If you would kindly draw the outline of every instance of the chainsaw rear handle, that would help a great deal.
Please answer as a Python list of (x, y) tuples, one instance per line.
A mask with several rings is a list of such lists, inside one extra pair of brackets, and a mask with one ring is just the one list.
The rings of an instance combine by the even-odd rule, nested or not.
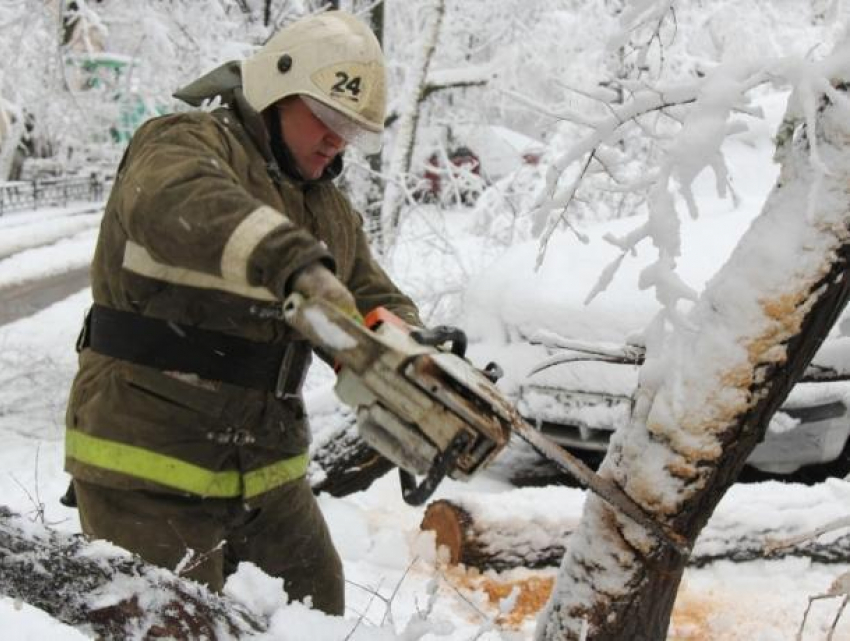
[(364, 325), (373, 331), (377, 331), (381, 324), (388, 323), (399, 327), (408, 332), (410, 337), (420, 344), (438, 348), (448, 343), (450, 352), (461, 358), (465, 357), (468, 342), (466, 334), (459, 328), (446, 325), (441, 325), (430, 328), (412, 328), (392, 312), (383, 307), (378, 307), (369, 312), (364, 319)]
[(466, 334), (460, 329), (456, 327), (445, 325), (441, 325), (431, 328), (416, 328), (411, 330), (410, 335), (414, 340), (421, 344), (434, 347), (438, 347), (448, 343), (450, 346), (451, 353), (461, 358), (465, 357), (468, 343)]

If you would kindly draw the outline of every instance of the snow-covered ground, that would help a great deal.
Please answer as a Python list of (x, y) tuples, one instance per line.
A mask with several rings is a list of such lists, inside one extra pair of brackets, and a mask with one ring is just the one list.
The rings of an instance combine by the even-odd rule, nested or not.
[[(390, 639), (528, 639), (533, 631), (536, 611), (551, 585), (555, 570), (519, 570), (484, 574), (444, 565), (429, 535), (418, 532), (423, 511), (402, 502), (395, 475), (389, 475), (364, 492), (340, 499), (319, 497), (346, 567), (348, 611), (344, 619), (331, 619), (298, 605), (287, 606), (268, 597), (278, 589), (273, 581), (246, 568), (230, 581), (228, 593), (265, 612), (274, 612), (269, 637), (291, 640)], [(75, 368), (74, 340), (90, 294), (87, 289), (28, 318), (0, 327), (0, 360), (3, 384), (0, 388), (0, 432), (4, 446), (0, 452), (0, 488), (5, 506), (35, 519), (40, 513), (50, 526), (71, 533), (79, 530), (76, 512), (58, 504), (69, 480), (62, 470), (63, 410), (70, 380)], [(793, 638), (810, 596), (825, 592), (846, 566), (814, 564), (802, 558), (734, 564), (725, 562), (687, 571), (674, 615), (670, 639), (759, 640), (768, 641)], [(711, 521), (711, 532), (766, 537), (772, 532), (800, 533), (846, 515), (850, 500), (850, 482), (836, 480), (814, 487), (775, 484), (738, 485), (729, 492)], [(466, 484), (446, 481), (434, 498), (497, 495), (495, 516), (518, 523), (540, 518), (541, 512), (555, 513), (568, 522), (580, 517), (585, 492), (572, 488), (515, 489), (491, 472)], [(0, 620), (5, 638), (75, 640), (83, 635), (24, 604), (0, 598)], [(832, 598), (816, 602), (803, 639), (823, 639), (840, 602)], [(330, 378), (325, 370), (317, 370), (307, 391), (318, 423), (328, 408)], [(72, 237), (78, 230), (46, 211), (30, 214), (28, 237), (39, 238), (64, 224)], [(53, 266), (75, 260), (76, 243), (60, 240), (38, 261), (44, 273), (51, 273)], [(835, 638), (850, 638), (850, 616), (839, 625)], [(496, 341), (483, 342), (475, 348), (482, 356), (498, 345)], [(0, 260), (0, 274), (15, 259)], [(704, 238), (729, 239), (721, 232)], [(453, 242), (464, 244), (459, 234), (452, 234)], [(737, 222), (728, 229), (743, 229)]]
[[(528, 238), (522, 203), (490, 190), (475, 211), (448, 212), (439, 218), (431, 207), (416, 208), (388, 268), (421, 305), (426, 321), (460, 323), (472, 336), (471, 356), (479, 364), (495, 359), (505, 367), (504, 390), (516, 389), (545, 355), (516, 339), (544, 329), (570, 339), (622, 343), (636, 338), (658, 307), (650, 293), (637, 288), (637, 273), (653, 259), (645, 249), (627, 258), (610, 287), (586, 307), (583, 302), (602, 270), (618, 253), (601, 239), (603, 233), (624, 234), (637, 224), (627, 218), (584, 228), (591, 240), (586, 246), (568, 234), (555, 234), (542, 270), (533, 271), (539, 245), (530, 240), (505, 252), (504, 241)], [(481, 573), (446, 566), (429, 535), (418, 532), (423, 511), (403, 503), (394, 474), (365, 491), (342, 499), (319, 497), (345, 564), (348, 607), (345, 618), (334, 619), (276, 599), (278, 583), (245, 567), (227, 586), (230, 595), (273, 617), (269, 638), (292, 640), (390, 639), (517, 640), (531, 638), (537, 612), (556, 572), (552, 570)], [(91, 294), (86, 289), (30, 317), (0, 327), (0, 504), (64, 532), (79, 532), (78, 515), (58, 502), (69, 481), (63, 470), (63, 413), (76, 358), (72, 347)], [(685, 572), (669, 639), (736, 641), (776, 641), (794, 638), (810, 596), (826, 592), (833, 580), (850, 568), (791, 559), (742, 563), (721, 562)], [(722, 61), (785, 55), (795, 50), (816, 59), (832, 28), (811, 17), (812, 7), (839, 12), (842, 2), (785, 0), (719, 0), (709, 3), (679, 3), (676, 42), (664, 43), (673, 69), (705, 71)], [(776, 174), (771, 137), (787, 96), (767, 89), (756, 99), (767, 115), (764, 122), (748, 120), (748, 129), (724, 145), (737, 201), (716, 199), (712, 181), (703, 174), (694, 186), (702, 217), (683, 221), (683, 254), (678, 271), (693, 289), (700, 291), (758, 212)], [(582, 11), (561, 10), (527, 29), (520, 23), (518, 44), (509, 40), (500, 12), (514, 21), (522, 13), (493, 5), (490, 24), (482, 25), (479, 14), (449, 25), (461, 29), (494, 26), (502, 76), (535, 81), (508, 86), (509, 92), (521, 87), (530, 97), (564, 85), (572, 102), (584, 86), (596, 86), (596, 42), (606, 39), (609, 20), (587, 4)], [(803, 532), (849, 514), (850, 481), (835, 479), (817, 486), (770, 483), (734, 486), (722, 501), (698, 545), (710, 549), (722, 535), (760, 537)], [(87, 265), (94, 245), (98, 213), (55, 209), (0, 216), (0, 290)], [(498, 464), (469, 483), (445, 482), (434, 498), (490, 497), (488, 518), (546, 529), (549, 516), (568, 522), (579, 519), (586, 493), (573, 488), (514, 489), (501, 477)], [(192, 56), (177, 56), (155, 14), (141, 21), (133, 17), (110, 25), (113, 37), (131, 33), (134, 55), (151, 62), (154, 83), (173, 88)], [(23, 603), (0, 597), (0, 638), (69, 641), (86, 637)], [(12, 52), (6, 59), (27, 63), (26, 73), (5, 73), (13, 85), (47, 87), (50, 76), (21, 45), (31, 44), (34, 51), (56, 52), (39, 34), (55, 33), (55, 16), (47, 10), (46, 28), (25, 20), (21, 37), (0, 39)], [(338, 417), (328, 369), (315, 365), (306, 393), (317, 432)], [(82, 98), (65, 87), (55, 95), (30, 101), (27, 109), (51, 108), (35, 114), (35, 121), (51, 123), (54, 111), (65, 130), (69, 111), (62, 100)], [(824, 639), (841, 599), (815, 601), (803, 640)], [(175, 23), (174, 29), (227, 30), (231, 23), (206, 5), (201, 16)], [(508, 178), (515, 193), (540, 182), (539, 167)], [(529, 61), (549, 50), (554, 66), (529, 75)], [(835, 631), (834, 639), (850, 639), (849, 612)], [(576, 134), (565, 128), (564, 140), (547, 140), (552, 148), (569, 146)], [(217, 58), (234, 48), (209, 45)], [(481, 103), (503, 104), (494, 90)], [(846, 528), (820, 539), (827, 542), (848, 533)], [(133, 3), (110, 3), (123, 14)], [(488, 128), (481, 137), (484, 145), (494, 132)], [(418, 39), (411, 34), (404, 42), (414, 47)]]
[(88, 204), (77, 204), (59, 208), (52, 208), (35, 212), (21, 212), (0, 216), (0, 289), (44, 277), (83, 267), (90, 264), (100, 219), (100, 209), (98, 205)]

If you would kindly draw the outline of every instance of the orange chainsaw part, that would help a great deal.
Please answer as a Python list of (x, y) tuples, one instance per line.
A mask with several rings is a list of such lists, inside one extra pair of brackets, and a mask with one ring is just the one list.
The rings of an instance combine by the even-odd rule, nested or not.
[(364, 319), (364, 325), (372, 330), (376, 330), (381, 324), (386, 323), (400, 328), (409, 332), (409, 326), (399, 317), (384, 307), (378, 307), (367, 313)]

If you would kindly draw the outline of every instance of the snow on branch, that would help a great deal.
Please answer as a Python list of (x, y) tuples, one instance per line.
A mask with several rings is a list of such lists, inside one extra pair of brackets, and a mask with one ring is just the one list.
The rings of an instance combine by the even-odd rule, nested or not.
[[(689, 110), (676, 137), (667, 147), (658, 166), (651, 169), (648, 199), (649, 219), (624, 238), (607, 238), (625, 253), (632, 252), (640, 241), (649, 238), (658, 249), (659, 259), (643, 271), (640, 281), (642, 288), (655, 288), (657, 299), (662, 303), (664, 318), (675, 323), (681, 318), (675, 306), (679, 299), (693, 300), (696, 294), (675, 274), (676, 260), (680, 254), (679, 217), (673, 191), (676, 186), (693, 217), (697, 215), (697, 207), (690, 185), (705, 168), (713, 169), (719, 191), (724, 194), (728, 173), (719, 148), (732, 128), (728, 121), (734, 111), (746, 108), (746, 91), (768, 80), (764, 70), (731, 66), (719, 68), (700, 82), (668, 88), (645, 87), (636, 91), (624, 105), (606, 104), (610, 113), (590, 124), (591, 132), (552, 163), (547, 172), (546, 184), (533, 205), (533, 230), (540, 238), (538, 266), (542, 263), (551, 237), (561, 224), (570, 224), (567, 217), (585, 178), (595, 161), (611, 176), (612, 170), (598, 159), (605, 156), (605, 148), (620, 144), (630, 127), (639, 123), (644, 116), (687, 106)], [(588, 297), (588, 302), (610, 284), (622, 260), (622, 255), (606, 269)], [(562, 178), (574, 164), (581, 167), (565, 187), (559, 187)]]
[(469, 86), (479, 84), (483, 84), (491, 80), (496, 73), (493, 64), (468, 65), (463, 67), (436, 69), (429, 72), (427, 79), (427, 86)]
[[(646, 189), (647, 219), (623, 237), (608, 236), (604, 239), (624, 252), (605, 269), (587, 297), (587, 303), (609, 286), (627, 253), (633, 253), (639, 243), (648, 239), (657, 249), (657, 259), (640, 274), (639, 287), (653, 290), (662, 307), (655, 335), (661, 338), (668, 327), (683, 323), (678, 301), (696, 299), (696, 292), (675, 273), (681, 252), (680, 224), (683, 209), (694, 219), (700, 211), (693, 190), (694, 181), (707, 169), (713, 173), (718, 196), (728, 197), (729, 171), (722, 152), (723, 141), (747, 128), (734, 118), (736, 114), (762, 115), (749, 104), (749, 92), (766, 82), (793, 88), (786, 128), (790, 131), (801, 122), (814, 129), (820, 97), (825, 96), (835, 107), (850, 116), (850, 101), (829, 81), (845, 71), (850, 55), (839, 47), (827, 60), (815, 62), (799, 58), (767, 59), (747, 64), (732, 62), (721, 64), (694, 83), (665, 87), (642, 82), (622, 82), (632, 93), (624, 104), (605, 102), (606, 115), (593, 121), (568, 113), (564, 118), (591, 131), (549, 165), (545, 183), (532, 206), (533, 232), (540, 240), (538, 267), (542, 262), (553, 234), (563, 225), (573, 230), (569, 215), (581, 200), (580, 192), (591, 172), (600, 169), (614, 179), (615, 149), (637, 127), (644, 137), (657, 143), (662, 153), (654, 163), (649, 158), (643, 180), (633, 185), (618, 182), (613, 189)], [(811, 160), (819, 175), (826, 173), (815, 138), (809, 144)], [(657, 116), (667, 116), (667, 130), (659, 130)], [(669, 136), (669, 126), (674, 119), (675, 135)]]
[(131, 638), (212, 639), (246, 638), (267, 629), (268, 621), (229, 598), (214, 594), (200, 584), (147, 564), (123, 550), (103, 541), (90, 542), (80, 535), (63, 534), (29, 521), (0, 505), (0, 593), (37, 607), (60, 621), (103, 639)]
[(609, 48), (614, 49), (623, 48), (630, 46), (635, 51), (637, 57), (635, 63), (638, 69), (642, 69), (646, 67), (648, 55), (654, 43), (658, 44), (660, 54), (663, 63), (663, 44), (661, 31), (667, 21), (671, 20), (675, 23), (675, 13), (679, 0), (632, 0), (628, 9), (624, 10), (620, 17), (621, 31), (612, 38), (609, 43)]

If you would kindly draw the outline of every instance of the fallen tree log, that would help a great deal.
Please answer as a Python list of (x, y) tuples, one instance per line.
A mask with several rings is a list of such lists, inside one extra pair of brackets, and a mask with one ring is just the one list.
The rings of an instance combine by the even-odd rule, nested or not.
[[(569, 494), (581, 491), (567, 488), (556, 490), (550, 489), (542, 491), (517, 490), (503, 494), (466, 496), (458, 499), (434, 501), (427, 507), (421, 525), (422, 530), (435, 532), (437, 546), (446, 546), (449, 562), (479, 569), (502, 571), (516, 567), (537, 568), (558, 566), (580, 517), (581, 499)], [(753, 523), (741, 522), (736, 505), (724, 510), (722, 506), (700, 535), (689, 560), (689, 567), (702, 567), (721, 560), (736, 562), (792, 557), (803, 557), (819, 563), (850, 563), (850, 533), (824, 541), (810, 540), (775, 550), (769, 545), (773, 540), (791, 538), (812, 528), (811, 503), (788, 504), (781, 498), (765, 501), (765, 490), (753, 491), (745, 488), (738, 493), (744, 495), (743, 504), (756, 495), (759, 515), (764, 518), (764, 523), (753, 527)], [(821, 515), (840, 508), (839, 502), (847, 497), (833, 497), (831, 506), (822, 505), (827, 493), (811, 487), (813, 498), (821, 503)], [(552, 493), (562, 494), (566, 500), (555, 498)]]
[(267, 628), (267, 623), (231, 599), (212, 593), (202, 585), (148, 564), (120, 549), (103, 542), (91, 542), (81, 535), (61, 534), (14, 514), (0, 506), (0, 594), (25, 602), (42, 610), (57, 620), (100, 638), (109, 639), (127, 638), (146, 639), (163, 638), (183, 640), (204, 639), (234, 639), (261, 632)]
[(369, 446), (359, 437), (353, 415), (349, 411), (345, 421), (314, 447), (311, 453), (311, 467), (309, 479), (314, 493), (318, 494), (324, 492), (336, 497), (346, 496), (355, 492), (367, 489), (376, 480), (384, 475), (395, 466)]

